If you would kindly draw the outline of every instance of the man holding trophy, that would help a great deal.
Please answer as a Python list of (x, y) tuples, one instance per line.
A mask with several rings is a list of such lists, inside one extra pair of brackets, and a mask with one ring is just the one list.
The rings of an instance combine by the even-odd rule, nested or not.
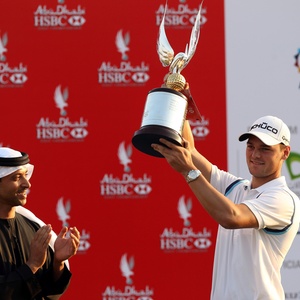
[[(239, 137), (240, 141), (247, 140), (246, 153), (246, 160), (251, 176), (251, 180), (242, 179), (218, 168), (201, 155), (195, 147), (193, 135), (186, 116), (189, 112), (189, 107), (200, 116), (192, 99), (188, 85), (180, 73), (189, 61), (196, 46), (199, 34), (199, 28), (195, 25), (192, 32), (190, 44), (185, 53), (180, 53), (174, 57), (161, 27), (158, 45), (158, 52), (163, 65), (170, 65), (170, 72), (165, 79), (165, 88), (153, 90), (149, 93), (144, 113), (144, 119), (141, 129), (134, 134), (133, 143), (138, 149), (147, 154), (165, 158), (172, 168), (182, 175), (203, 207), (219, 225), (214, 260), (211, 300), (231, 300), (235, 299), (250, 300), (284, 300), (285, 296), (281, 281), (280, 269), (299, 228), (300, 216), (300, 205), (299, 198), (288, 188), (285, 178), (280, 174), (283, 164), (290, 154), (290, 131), (286, 124), (277, 117), (265, 116), (255, 121), (249, 131)], [(172, 117), (170, 111), (180, 105), (174, 105), (177, 98), (187, 106), (181, 109), (181, 114), (176, 115), (178, 121), (182, 120), (182, 128), (172, 128), (169, 124)], [(165, 101), (169, 104), (163, 107), (158, 104)], [(160, 112), (166, 113), (162, 118)]]
[[(179, 146), (164, 139), (160, 139), (160, 144), (152, 144), (153, 149), (159, 152), (176, 171), (183, 175), (194, 194), (204, 208), (219, 225), (215, 251), (211, 300), (230, 300), (235, 299), (252, 300), (256, 299), (265, 300), (285, 300), (285, 295), (281, 282), (280, 269), (299, 228), (300, 216), (300, 207), (299, 198), (288, 188), (284, 176), (281, 176), (281, 167), (290, 154), (290, 133), (288, 127), (278, 118), (271, 116), (265, 116), (255, 121), (249, 131), (239, 137), (240, 142), (247, 139), (246, 154), (246, 159), (249, 171), (252, 176), (252, 180), (244, 180), (219, 169), (211, 163), (196, 150), (188, 121), (184, 124), (184, 147)], [(268, 130), (269, 126), (273, 127), (272, 131)]]

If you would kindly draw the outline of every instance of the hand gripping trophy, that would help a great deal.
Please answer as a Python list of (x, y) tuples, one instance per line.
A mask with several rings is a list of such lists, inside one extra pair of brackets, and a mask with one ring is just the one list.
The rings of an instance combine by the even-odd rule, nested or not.
[(160, 144), (159, 139), (164, 138), (178, 145), (182, 146), (182, 132), (185, 119), (201, 119), (201, 116), (191, 95), (187, 96), (182, 93), (186, 85), (186, 80), (180, 73), (187, 65), (195, 53), (200, 34), (201, 3), (191, 34), (189, 45), (187, 43), (185, 52), (181, 52), (174, 56), (174, 52), (166, 36), (164, 23), (167, 7), (166, 6), (163, 18), (159, 28), (157, 44), (157, 51), (161, 62), (164, 67), (169, 67), (169, 72), (165, 78), (165, 83), (162, 87), (151, 90), (148, 94), (144, 110), (141, 128), (135, 132), (131, 142), (137, 149), (146, 154), (158, 157), (163, 157), (160, 153), (152, 149), (151, 144), (156, 143)]

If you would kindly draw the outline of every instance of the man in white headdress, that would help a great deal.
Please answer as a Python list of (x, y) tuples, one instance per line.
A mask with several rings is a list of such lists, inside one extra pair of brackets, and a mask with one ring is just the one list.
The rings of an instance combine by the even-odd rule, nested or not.
[[(80, 234), (76, 227), (71, 228), (63, 227), (58, 236), (53, 232), (50, 224), (46, 224), (39, 219), (31, 212), (23, 207), (26, 203), (28, 190), (31, 185), (29, 181), (33, 171), (33, 165), (29, 163), (29, 159), (28, 154), (5, 147), (0, 147), (0, 266), (0, 291), (1, 299), (6, 300), (34, 299), (36, 300), (49, 299), (56, 300), (65, 292), (70, 282), (71, 274), (68, 267), (68, 259), (72, 256), (76, 254), (79, 244)], [(67, 231), (69, 234), (67, 238)]]

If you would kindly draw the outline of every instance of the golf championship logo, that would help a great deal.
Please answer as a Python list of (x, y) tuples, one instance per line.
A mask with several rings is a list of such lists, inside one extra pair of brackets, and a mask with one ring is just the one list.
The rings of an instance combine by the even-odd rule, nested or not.
[(62, 85), (59, 85), (54, 88), (53, 98), (55, 106), (58, 110), (59, 118), (53, 119), (48, 118), (50, 117), (41, 117), (36, 127), (36, 138), (42, 142), (83, 142), (88, 134), (88, 122), (82, 117), (76, 120), (72, 120), (68, 117), (68, 113), (67, 109), (69, 106), (69, 91), (68, 87), (62, 87)]
[(8, 36), (7, 32), (2, 33), (0, 28), (0, 88), (3, 87), (10, 87), (8, 88), (17, 87), (22, 87), (28, 79), (27, 74), (27, 67), (21, 62), (18, 64), (12, 64), (8, 62), (8, 55), (9, 51), (8, 44)]
[(109, 61), (102, 61), (98, 70), (98, 83), (104, 86), (111, 86), (111, 85), (123, 87), (128, 86), (142, 86), (150, 79), (149, 72), (149, 65), (142, 60), (139, 65), (134, 65), (131, 63), (129, 55), (130, 51), (130, 33), (126, 31), (124, 33), (123, 29), (119, 29), (116, 34), (115, 43), (116, 51), (120, 53), (120, 61), (116, 64)]
[(132, 158), (132, 147), (131, 143), (126, 144), (123, 140), (119, 145), (117, 152), (117, 156), (120, 164), (122, 167), (122, 174), (120, 175), (109, 173), (104, 174), (102, 179), (100, 181), (100, 195), (107, 199), (119, 199), (121, 198), (126, 199), (130, 199), (145, 198), (151, 193), (152, 189), (152, 179), (145, 173), (141, 176), (137, 177), (131, 170)]
[(154, 300), (154, 290), (147, 285), (143, 288), (137, 289), (134, 284), (134, 277), (136, 276), (134, 271), (135, 261), (134, 256), (129, 256), (125, 252), (121, 257), (120, 262), (120, 266), (119, 264), (121, 274), (125, 280), (125, 285), (118, 287), (114, 286), (116, 285), (107, 286), (105, 290), (102, 294), (102, 300), (122, 299), (139, 300)]
[(191, 225), (192, 211), (192, 201), (189, 197), (187, 200), (183, 194), (178, 200), (177, 209), (179, 216), (183, 221), (183, 225), (180, 230), (174, 230), (173, 227), (165, 228), (160, 236), (160, 249), (166, 252), (191, 252), (206, 251), (210, 247), (212, 243), (211, 238), (211, 232), (205, 228), (200, 231), (196, 232)]

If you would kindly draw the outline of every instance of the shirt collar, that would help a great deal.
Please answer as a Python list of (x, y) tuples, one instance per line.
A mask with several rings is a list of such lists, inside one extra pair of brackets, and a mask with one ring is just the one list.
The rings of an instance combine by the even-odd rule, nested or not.
[[(280, 177), (274, 179), (252, 190), (256, 190), (257, 192), (261, 193), (267, 189), (275, 186), (279, 186), (286, 185), (286, 181), (284, 176), (280, 176)], [(248, 188), (251, 189), (251, 183), (250, 181)]]

